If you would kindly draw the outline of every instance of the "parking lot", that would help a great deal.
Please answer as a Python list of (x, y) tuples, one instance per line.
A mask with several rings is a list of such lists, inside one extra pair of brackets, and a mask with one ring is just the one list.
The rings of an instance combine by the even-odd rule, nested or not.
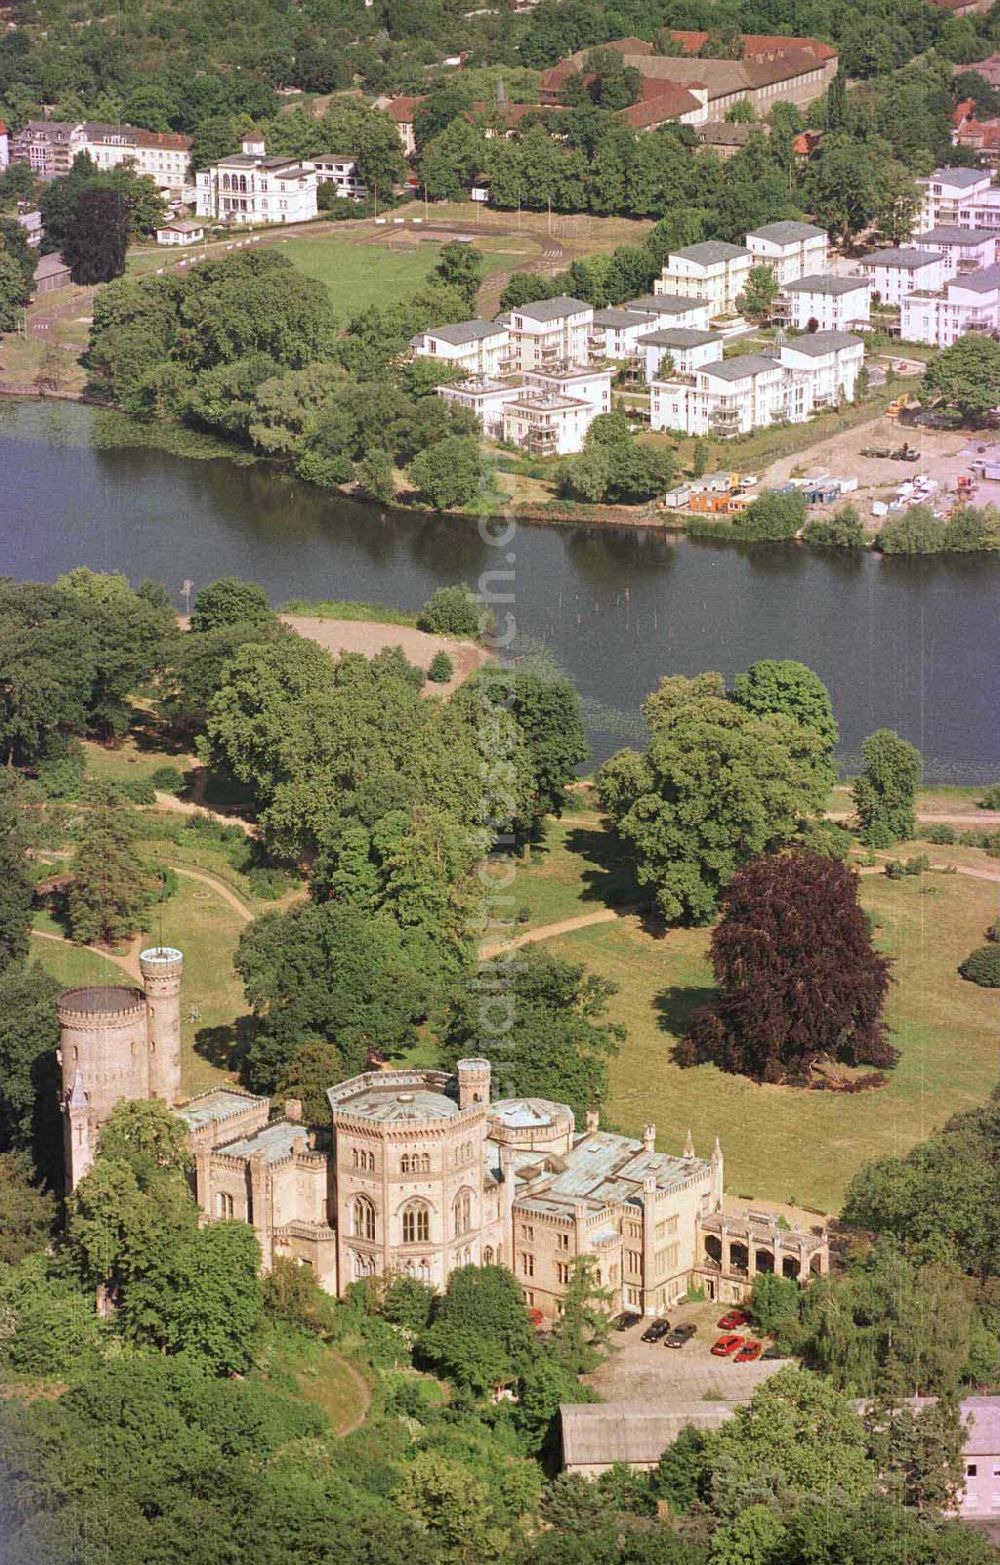
[[(587, 1380), (606, 1401), (637, 1401), (646, 1404), (688, 1404), (702, 1400), (749, 1401), (756, 1387), (790, 1361), (760, 1359), (753, 1363), (737, 1364), (730, 1359), (713, 1357), (709, 1349), (723, 1332), (715, 1324), (728, 1307), (705, 1303), (677, 1306), (669, 1315), (671, 1326), (694, 1323), (698, 1334), (681, 1349), (666, 1348), (663, 1342), (643, 1343), (640, 1336), (650, 1323), (647, 1319), (623, 1332), (612, 1332), (609, 1356)], [(756, 1336), (749, 1328), (740, 1328), (740, 1335)]]

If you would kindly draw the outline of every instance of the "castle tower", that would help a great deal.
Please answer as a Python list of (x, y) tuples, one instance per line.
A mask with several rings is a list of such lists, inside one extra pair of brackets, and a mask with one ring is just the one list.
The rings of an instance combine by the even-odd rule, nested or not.
[(148, 1056), (148, 1095), (170, 1104), (177, 1102), (181, 1092), (180, 1041), (180, 995), (183, 960), (181, 951), (172, 947), (160, 946), (141, 951), (139, 961), (144, 981), (147, 1020)]
[(722, 1150), (718, 1136), (716, 1136), (711, 1155), (710, 1162), (712, 1189), (712, 1199), (715, 1211), (721, 1210), (723, 1202), (724, 1186), (724, 1163)]
[(477, 1104), (487, 1105), (490, 1100), (491, 1068), (489, 1060), (480, 1058), (458, 1060), (456, 1068), (459, 1092), (459, 1107), (464, 1110)]
[(99, 1129), (120, 1099), (146, 1099), (149, 1095), (146, 998), (139, 988), (124, 986), (88, 986), (65, 991), (56, 1003), (60, 1031), (61, 1101), (66, 1120), (66, 1189), (73, 1189), (91, 1161)]

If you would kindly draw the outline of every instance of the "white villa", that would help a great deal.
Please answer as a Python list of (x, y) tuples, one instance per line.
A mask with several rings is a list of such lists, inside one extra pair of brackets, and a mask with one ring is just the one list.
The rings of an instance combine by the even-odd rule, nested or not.
[(718, 360), (722, 355), (723, 339), (721, 334), (709, 330), (689, 327), (670, 327), (648, 333), (641, 337), (638, 345), (643, 378), (648, 384), (659, 378), (661, 365), (667, 354), (672, 359), (675, 372), (689, 373), (706, 364)]
[(587, 430), (595, 415), (591, 404), (583, 399), (550, 392), (529, 390), (525, 388), (504, 404), (502, 419), (502, 439), (521, 447), (532, 455), (551, 456), (574, 454), (582, 450)]
[(474, 376), (462, 381), (436, 388), (438, 396), (446, 402), (469, 409), (477, 418), (486, 437), (494, 439), (503, 439), (503, 415), (506, 404), (521, 395), (522, 388), (518, 381), (506, 381)]
[(737, 300), (745, 288), (750, 270), (755, 260), (748, 249), (720, 241), (711, 240), (669, 253), (660, 280), (653, 284), (656, 291), (706, 301), (712, 318), (738, 313)]
[(940, 252), (932, 249), (905, 247), (876, 251), (862, 257), (862, 270), (872, 290), (879, 293), (884, 303), (898, 307), (905, 295), (919, 289), (935, 290), (941, 286), (944, 279), (943, 260)]
[(709, 329), (710, 306), (708, 300), (663, 292), (640, 297), (626, 302), (624, 308), (631, 312), (640, 312), (653, 318), (649, 330), (672, 327), (689, 327), (699, 329)]
[(176, 219), (156, 229), (156, 241), (159, 246), (186, 246), (203, 243), (205, 235), (204, 224), (193, 219)]
[(413, 339), (411, 346), (417, 356), (435, 358), (478, 378), (496, 377), (508, 369), (510, 356), (510, 334), (506, 326), (487, 320), (473, 320), (427, 330)]
[(49, 179), (66, 174), (78, 154), (87, 152), (99, 170), (106, 171), (127, 162), (132, 164), (138, 173), (151, 176), (161, 191), (173, 198), (180, 198), (190, 187), (189, 169), (191, 137), (171, 132), (153, 132), (126, 124), (115, 125), (98, 122), (61, 122), (43, 119), (29, 121), (13, 138), (10, 150), (11, 161), (28, 164), (38, 178)]
[(904, 340), (929, 344), (944, 348), (968, 333), (990, 334), (1000, 329), (1000, 266), (996, 264), (982, 270), (949, 278), (940, 289), (915, 291), (901, 299), (900, 335)]
[(937, 252), (942, 258), (944, 279), (960, 273), (977, 271), (992, 265), (997, 261), (1000, 236), (996, 230), (941, 226), (919, 235), (919, 245), (922, 250)]
[(651, 312), (641, 311), (626, 307), (598, 309), (594, 313), (589, 343), (591, 353), (594, 357), (618, 360), (627, 360), (634, 357), (640, 337), (655, 326), (655, 318)]
[(561, 364), (587, 364), (589, 357), (589, 340), (594, 318), (593, 306), (565, 295), (520, 306), (511, 312), (511, 369), (521, 372)]
[(591, 418), (611, 412), (611, 389), (612, 371), (601, 366), (571, 365), (556, 365), (550, 369), (525, 370), (521, 378), (527, 389), (584, 401), (591, 409)]
[(807, 275), (826, 272), (829, 245), (827, 231), (812, 224), (790, 220), (770, 223), (747, 233), (745, 237), (746, 247), (753, 259), (753, 265), (769, 265), (781, 285)]
[(997, 220), (982, 226), (1000, 227), (1000, 191), (992, 187), (991, 171), (972, 168), (944, 166), (936, 169), (931, 175), (916, 181), (922, 192), (922, 203), (915, 227), (916, 236), (921, 237), (926, 231), (942, 225), (961, 226), (967, 224), (966, 213), (971, 206), (976, 206), (987, 212), (997, 211)]
[(317, 175), (315, 165), (282, 155), (267, 156), (264, 141), (254, 136), (243, 137), (241, 152), (230, 156), (196, 174), (196, 197), (197, 215), (212, 221), (238, 225), (302, 222), (317, 217)]
[(807, 330), (813, 321), (820, 331), (846, 331), (869, 324), (870, 318), (871, 290), (867, 277), (815, 274), (800, 278), (785, 285), (779, 300), (779, 307), (788, 323), (799, 330)]
[(830, 331), (805, 334), (781, 344), (776, 355), (753, 354), (701, 364), (688, 373), (679, 370), (651, 382), (651, 427), (655, 430), (677, 430), (689, 435), (735, 436), (780, 421), (801, 422), (822, 408), (853, 398), (865, 352), (861, 339), (846, 333)]

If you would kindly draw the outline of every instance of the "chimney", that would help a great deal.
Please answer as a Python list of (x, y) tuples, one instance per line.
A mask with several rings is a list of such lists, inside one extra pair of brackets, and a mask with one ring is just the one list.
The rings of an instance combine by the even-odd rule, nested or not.
[(303, 1106), (301, 1100), (294, 1098), (289, 1098), (285, 1100), (284, 1109), (285, 1118), (290, 1121), (297, 1122), (301, 1122), (303, 1115)]
[(586, 1126), (587, 1132), (594, 1132), (599, 1129), (600, 1119), (599, 1111), (595, 1109), (588, 1109), (586, 1115)]
[(689, 1127), (682, 1154), (686, 1158), (694, 1158), (696, 1155), (692, 1132)]
[(655, 1151), (656, 1133), (656, 1126), (652, 1122), (645, 1125), (643, 1132), (643, 1142), (644, 1150), (650, 1153)]

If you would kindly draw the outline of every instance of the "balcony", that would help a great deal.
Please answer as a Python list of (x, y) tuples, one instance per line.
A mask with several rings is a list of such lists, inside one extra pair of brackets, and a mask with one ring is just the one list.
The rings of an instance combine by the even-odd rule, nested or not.
[(552, 426), (537, 426), (530, 429), (527, 436), (526, 448), (530, 454), (540, 456), (555, 455), (557, 446), (557, 432)]

